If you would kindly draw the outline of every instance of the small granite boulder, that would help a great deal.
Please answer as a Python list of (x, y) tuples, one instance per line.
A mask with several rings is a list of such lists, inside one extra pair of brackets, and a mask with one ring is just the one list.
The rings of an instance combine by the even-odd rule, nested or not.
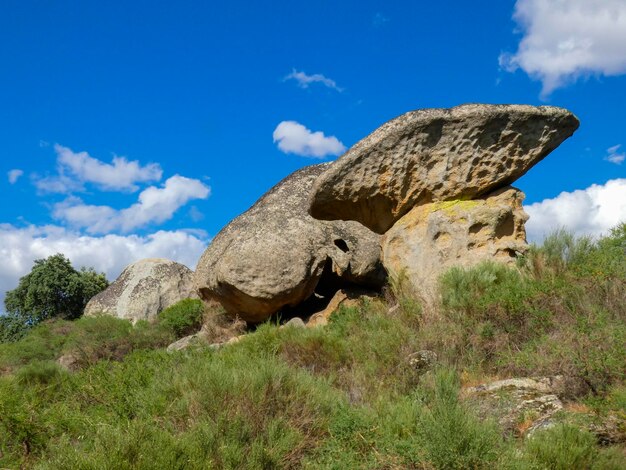
[(432, 202), (473, 199), (514, 182), (578, 129), (579, 121), (571, 112), (561, 108), (546, 106), (467, 104), (448, 109), (423, 109), (407, 113), (388, 122), (356, 144), (343, 155), (316, 181), (312, 191), (309, 211), (314, 218), (325, 220), (356, 220), (377, 233), (383, 234), (413, 207)]
[(105, 314), (133, 321), (155, 319), (159, 312), (185, 298), (198, 298), (193, 286), (192, 279), (193, 272), (182, 264), (166, 259), (151, 258), (140, 260), (126, 267), (120, 275), (109, 287), (92, 298), (85, 308), (84, 315), (89, 316), (100, 314)]
[(563, 409), (563, 404), (558, 396), (553, 393), (563, 378), (557, 375), (556, 377), (524, 378), (515, 378), (502, 380), (463, 389), (463, 397), (478, 411), (479, 417), (496, 419), (506, 432), (519, 436), (531, 433), (538, 429), (552, 426), (551, 418), (559, 411)]

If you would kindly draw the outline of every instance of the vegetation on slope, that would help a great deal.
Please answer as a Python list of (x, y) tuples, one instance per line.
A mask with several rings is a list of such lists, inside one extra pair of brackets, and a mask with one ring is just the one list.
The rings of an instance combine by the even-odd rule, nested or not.
[[(441, 280), (441, 309), (426, 312), (398, 280), (384, 300), (363, 301), (359, 307), (339, 310), (326, 328), (301, 329), (265, 324), (237, 343), (217, 350), (199, 347), (171, 354), (160, 348), (187, 331), (187, 316), (198, 319), (192, 304), (152, 324), (141, 323), (133, 327), (125, 321), (104, 317), (46, 321), (18, 342), (0, 344), (0, 468), (304, 468), (490, 468), (619, 469), (626, 465), (626, 224), (596, 243), (558, 232), (528, 254), (517, 270), (487, 263), (470, 270), (451, 270)], [(494, 378), (557, 374), (568, 377), (561, 395), (570, 400), (557, 425), (531, 438), (519, 439), (503, 430), (497, 422), (483, 418), (458, 390)], [(585, 422), (609, 416), (617, 420), (623, 441), (602, 446)], [(408, 355), (426, 348), (439, 356), (435, 370), (419, 376), (407, 361)], [(75, 373), (62, 369), (55, 360), (64, 353), (80, 356)], [(219, 312), (209, 313), (208, 323), (219, 321)]]

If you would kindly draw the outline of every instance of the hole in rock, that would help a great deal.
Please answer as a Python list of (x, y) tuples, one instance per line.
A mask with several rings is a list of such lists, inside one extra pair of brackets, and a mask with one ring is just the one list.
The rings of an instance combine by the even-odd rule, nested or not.
[(314, 314), (323, 311), (329, 304), (337, 292), (342, 289), (346, 291), (349, 298), (356, 298), (363, 293), (380, 293), (380, 287), (347, 281), (333, 272), (333, 263), (331, 259), (327, 258), (324, 268), (317, 285), (312, 295), (301, 303), (292, 307), (286, 306), (277, 314), (275, 319), (285, 322), (295, 317), (299, 317), (306, 321)]
[(478, 234), (483, 230), (488, 228), (488, 224), (478, 223), (474, 223), (469, 229), (469, 233), (472, 235)]
[(336, 239), (335, 241), (334, 239), (334, 244), (342, 251), (345, 253), (349, 252), (349, 248), (346, 242), (342, 239)]
[(496, 252), (496, 256), (498, 256), (506, 258), (506, 257), (515, 258), (517, 257), (517, 254), (515, 250), (510, 248), (501, 248), (503, 249), (498, 249)]
[(515, 233), (515, 222), (514, 217), (512, 213), (508, 213), (496, 229), (496, 233), (495, 234), (496, 238), (501, 238), (511, 236)]

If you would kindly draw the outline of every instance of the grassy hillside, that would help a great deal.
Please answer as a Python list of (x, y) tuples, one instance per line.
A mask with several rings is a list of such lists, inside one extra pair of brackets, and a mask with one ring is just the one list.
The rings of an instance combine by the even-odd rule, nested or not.
[[(382, 298), (339, 310), (324, 329), (281, 328), (266, 323), (237, 343), (216, 350), (200, 347), (169, 354), (162, 347), (199, 326), (198, 303), (188, 302), (165, 313), (159, 323), (135, 325), (112, 318), (83, 318), (73, 322), (53, 321), (38, 326), (19, 342), (0, 344), (0, 468), (149, 468), (383, 468), (626, 469), (626, 224), (596, 243), (559, 232), (531, 251), (515, 270), (488, 263), (470, 270), (453, 269), (441, 278), (441, 306), (426, 311), (400, 278), (395, 280)], [(559, 394), (567, 403), (554, 426), (525, 439), (516, 431), (506, 430), (458, 392), (466, 387), (499, 378), (561, 375), (565, 378)], [(438, 357), (434, 369), (421, 375), (408, 362), (409, 355), (420, 350), (433, 351)], [(616, 431), (611, 442), (602, 441), (592, 432), (595, 424), (610, 419)], [(218, 333), (225, 320), (219, 311), (207, 311), (204, 318)], [(56, 362), (61, 355), (72, 355), (74, 372), (68, 372)]]

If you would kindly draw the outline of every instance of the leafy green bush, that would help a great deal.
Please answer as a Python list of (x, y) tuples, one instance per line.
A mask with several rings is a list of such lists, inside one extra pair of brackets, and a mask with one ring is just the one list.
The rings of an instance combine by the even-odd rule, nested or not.
[(159, 315), (159, 321), (162, 326), (171, 331), (178, 338), (191, 334), (198, 331), (202, 325), (203, 320), (204, 308), (202, 301), (198, 299), (184, 299), (163, 310)]
[(34, 265), (30, 273), (21, 278), (17, 287), (6, 293), (5, 306), (9, 315), (8, 320), (1, 321), (0, 339), (7, 341), (13, 341), (18, 339), (31, 327), (47, 319), (53, 318), (74, 319), (82, 315), (85, 306), (90, 298), (106, 288), (108, 284), (104, 274), (95, 272), (92, 268), (83, 268), (79, 271), (73, 268), (69, 260), (63, 254), (57, 254), (44, 259), (35, 260)]

